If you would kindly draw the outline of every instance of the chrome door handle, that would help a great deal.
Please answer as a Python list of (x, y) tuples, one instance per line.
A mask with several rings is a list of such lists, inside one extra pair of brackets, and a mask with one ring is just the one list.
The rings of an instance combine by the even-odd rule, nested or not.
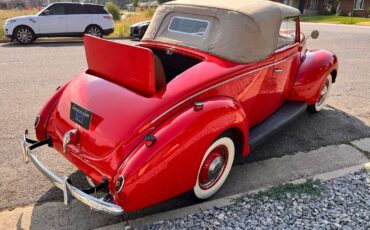
[(283, 72), (283, 70), (278, 68), (274, 68), (273, 71), (275, 73), (279, 73)]

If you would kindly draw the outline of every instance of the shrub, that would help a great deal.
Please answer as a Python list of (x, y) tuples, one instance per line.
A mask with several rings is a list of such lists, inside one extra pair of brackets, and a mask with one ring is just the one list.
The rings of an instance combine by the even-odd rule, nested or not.
[(117, 5), (112, 2), (108, 2), (106, 5), (106, 7), (107, 11), (112, 15), (114, 21), (120, 20), (121, 16), (120, 9)]

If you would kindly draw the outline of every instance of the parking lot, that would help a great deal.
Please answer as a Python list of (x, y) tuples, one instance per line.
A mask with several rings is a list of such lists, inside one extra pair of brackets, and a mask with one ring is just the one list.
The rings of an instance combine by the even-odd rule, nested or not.
[[(56, 88), (73, 77), (77, 73), (86, 67), (83, 44), (80, 40), (70, 40), (66, 42), (51, 42), (47, 40), (38, 42), (29, 46), (23, 46), (13, 43), (6, 43), (0, 44), (0, 124), (1, 129), (0, 138), (0, 155), (2, 160), (0, 164), (0, 209), (4, 210), (35, 203), (39, 205), (44, 205), (50, 201), (61, 201), (62, 193), (51, 186), (49, 182), (30, 164), (23, 164), (18, 139), (25, 128), (32, 130), (34, 119), (44, 102), (52, 95)], [(329, 107), (317, 115), (304, 115), (292, 125), (272, 138), (253, 152), (248, 158), (249, 162), (312, 150), (324, 146), (343, 143), (370, 136), (370, 28), (357, 26), (314, 24), (303, 23), (303, 30), (307, 35), (314, 29), (320, 30), (320, 39), (308, 41), (308, 47), (312, 49), (329, 49), (337, 54), (339, 61), (339, 74), (328, 101)], [(35, 212), (30, 216), (32, 225), (36, 228), (42, 226), (47, 222), (50, 228), (63, 228), (66, 224), (75, 223), (74, 228), (87, 228), (99, 227), (122, 220), (92, 211), (78, 203), (73, 203), (73, 207), (63, 208), (55, 206), (55, 202), (47, 209), (49, 213)], [(42, 160), (59, 175), (71, 175), (82, 184), (86, 183), (79, 173), (59, 155), (50, 149), (41, 150), (39, 155)], [(143, 212), (135, 213), (128, 217), (134, 217), (191, 204), (186, 195)], [(215, 198), (241, 192), (242, 185), (227, 184)], [(83, 212), (85, 221), (79, 222), (74, 213)], [(118, 40), (117, 42), (134, 43), (128, 40)], [(231, 176), (236, 176), (236, 171)]]

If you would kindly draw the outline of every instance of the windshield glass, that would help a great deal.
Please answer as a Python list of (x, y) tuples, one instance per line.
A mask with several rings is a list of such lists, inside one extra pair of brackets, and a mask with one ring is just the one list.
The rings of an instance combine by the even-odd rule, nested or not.
[(51, 6), (50, 4), (49, 6), (47, 6), (39, 11), (36, 15), (38, 16), (42, 15), (44, 11), (49, 9)]

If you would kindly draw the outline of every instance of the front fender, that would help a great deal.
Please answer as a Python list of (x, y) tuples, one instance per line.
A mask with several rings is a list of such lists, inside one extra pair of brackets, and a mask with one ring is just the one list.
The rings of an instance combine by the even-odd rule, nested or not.
[(34, 32), (36, 35), (39, 32), (38, 27), (36, 24), (34, 19), (23, 19), (17, 23), (8, 25), (7, 29), (9, 34), (13, 34), (14, 31), (17, 27), (22, 26), (26, 26), (31, 28)]
[(199, 167), (204, 154), (208, 148), (217, 137), (225, 131), (231, 128), (236, 128), (243, 132), (245, 141), (248, 137), (248, 126), (246, 123), (246, 116), (241, 106), (233, 100), (229, 98), (214, 98), (204, 101), (204, 109), (197, 111), (192, 106), (187, 108), (166, 121), (154, 130), (151, 134), (156, 137), (156, 141), (153, 146), (147, 147), (143, 141), (125, 161), (116, 173), (113, 181), (116, 182), (119, 176), (123, 175), (125, 179), (125, 183), (121, 192), (117, 194), (114, 194), (115, 202), (119, 204), (127, 211), (138, 210), (168, 199), (192, 189), (195, 185)]
[(296, 101), (306, 101), (309, 105), (313, 104), (318, 100), (323, 83), (329, 74), (331, 74), (335, 70), (336, 72), (338, 68), (338, 64), (336, 55), (329, 51), (325, 50), (319, 50), (311, 52), (309, 50), (304, 57), (301, 63), (300, 67), (296, 76), (294, 84), (290, 95), (288, 99)]

